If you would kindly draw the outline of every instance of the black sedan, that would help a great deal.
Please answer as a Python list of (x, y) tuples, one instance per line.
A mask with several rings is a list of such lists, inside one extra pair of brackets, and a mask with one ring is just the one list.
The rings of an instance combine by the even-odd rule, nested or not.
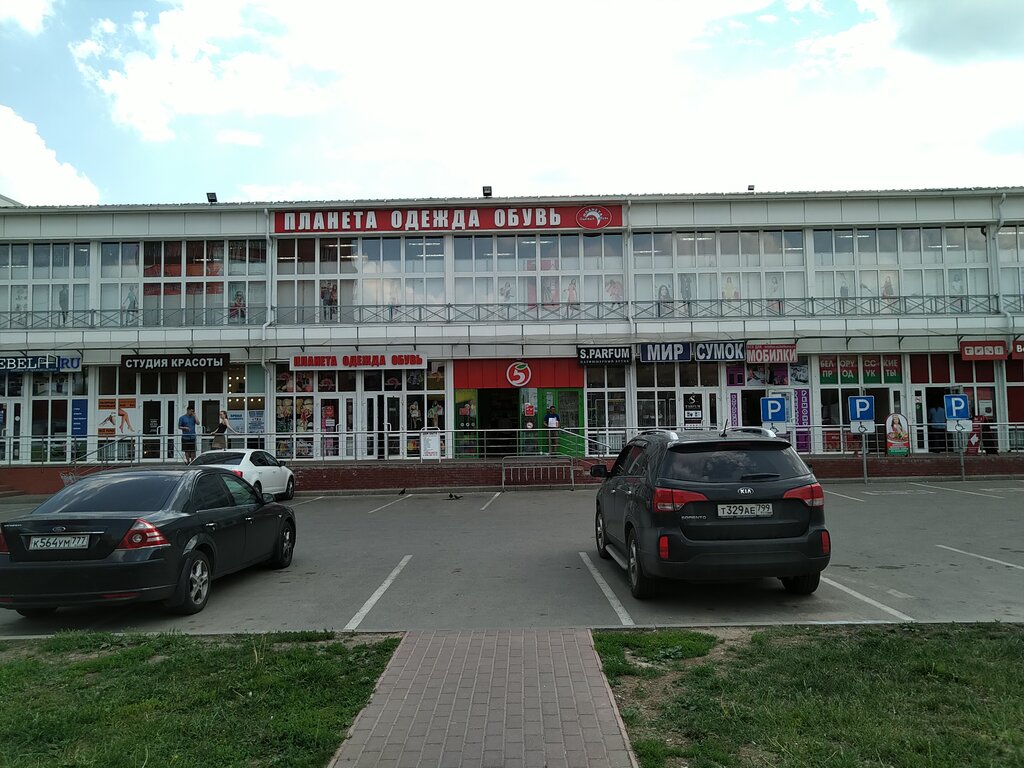
[(62, 606), (85, 606), (161, 600), (169, 610), (187, 615), (201, 611), (208, 602), (212, 580), (260, 562), (279, 569), (291, 565), (296, 534), (295, 513), (268, 494), (260, 496), (249, 484), (225, 469), (190, 467), (176, 470), (137, 470), (104, 472), (86, 476), (62, 490), (27, 515), (0, 524), (0, 606), (28, 616), (47, 615)]

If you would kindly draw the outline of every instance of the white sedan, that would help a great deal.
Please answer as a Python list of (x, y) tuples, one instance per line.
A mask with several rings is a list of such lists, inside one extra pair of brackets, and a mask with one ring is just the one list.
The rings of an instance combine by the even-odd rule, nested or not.
[(264, 450), (254, 449), (227, 449), (208, 451), (201, 454), (191, 463), (195, 465), (212, 466), (226, 469), (247, 481), (259, 493), (269, 493), (285, 499), (294, 498), (295, 484), (293, 472), (274, 456)]

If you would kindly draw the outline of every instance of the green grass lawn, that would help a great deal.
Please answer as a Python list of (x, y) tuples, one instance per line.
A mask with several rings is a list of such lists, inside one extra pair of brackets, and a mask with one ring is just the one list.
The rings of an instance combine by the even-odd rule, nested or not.
[(200, 637), (183, 635), (133, 636), (71, 632), (40, 640), (0, 642), (0, 766), (52, 768), (67, 766), (154, 768), (168, 766), (207, 768), (282, 766), (293, 768), (325, 766), (360, 710), (366, 705), (378, 679), (399, 642), (397, 638), (354, 638), (327, 632), (242, 636)]
[(761, 631), (723, 631), (722, 636), (682, 631), (595, 633), (595, 642), (642, 767), (770, 766), (804, 768), (808, 766), (930, 768), (975, 766), (1017, 768), (1024, 766), (1024, 627), (1017, 625), (902, 625), (886, 626), (773, 628)]

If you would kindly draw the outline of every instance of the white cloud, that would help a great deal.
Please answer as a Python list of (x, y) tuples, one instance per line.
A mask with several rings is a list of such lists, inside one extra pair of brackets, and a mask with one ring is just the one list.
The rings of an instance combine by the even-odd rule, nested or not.
[(59, 161), (54, 151), (46, 146), (35, 125), (23, 119), (8, 107), (0, 104), (0, 136), (4, 137), (0, 144), (0, 193), (27, 205), (63, 205), (98, 204), (100, 199), (99, 190), (86, 176), (71, 165)]
[(0, 0), (0, 24), (10, 21), (16, 24), (31, 35), (38, 35), (42, 30), (46, 19), (53, 14), (53, 0)]
[(230, 144), (242, 146), (257, 147), (262, 146), (263, 142), (263, 136), (258, 133), (234, 129), (225, 129), (219, 131), (216, 136), (217, 142), (223, 144)]
[[(1024, 102), (1005, 97), (1005, 84), (1024, 77), (1024, 58), (994, 66), (949, 67), (898, 47), (899, 29), (886, 0), (858, 0), (841, 14), (819, 0), (722, 0), (704, 3), (650, 0), (632, 5), (628, 14), (609, 0), (555, 3), (527, 0), (508, 6), (453, 0), (442, 7), (430, 3), (326, 4), (309, 0), (174, 0), (158, 16), (133, 15), (114, 29), (98, 23), (87, 40), (71, 48), (82, 74), (108, 97), (113, 118), (152, 142), (212, 134), (227, 162), (235, 145), (264, 147), (263, 161), (234, 171), (239, 198), (252, 200), (474, 196), (487, 183), (500, 195), (740, 191), (753, 182), (760, 191), (778, 190), (1017, 184), (1024, 175), (1024, 155), (1014, 153), (1005, 128), (1024, 122)], [(1002, 130), (1003, 155), (984, 152), (987, 137)], [(846, 17), (856, 22), (834, 33)], [(774, 16), (783, 7), (797, 16)]]

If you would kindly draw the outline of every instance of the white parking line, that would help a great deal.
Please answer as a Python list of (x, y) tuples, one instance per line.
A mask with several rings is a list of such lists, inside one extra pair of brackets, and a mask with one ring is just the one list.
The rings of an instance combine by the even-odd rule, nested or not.
[(289, 506), (293, 506), (292, 507), (301, 505), (306, 503), (310, 503), (326, 497), (322, 496), (310, 499), (294, 503)]
[(413, 555), (406, 555), (391, 573), (347, 624), (344, 628), (345, 631), (351, 631), (355, 630), (384, 593), (390, 586), (411, 558)]
[(501, 494), (501, 492), (496, 492), (493, 496), (481, 509), (481, 511), (485, 511), (491, 503), (497, 499)]
[(1024, 570), (1024, 566), (1014, 564), (981, 555), (943, 545), (936, 545), (937, 547), (962, 554), (998, 564), (1006, 566), (1013, 569)]
[(915, 622), (913, 618), (897, 610), (885, 605), (866, 596), (829, 578), (821, 577), (821, 581), (871, 605), (903, 621), (910, 622)]
[(635, 626), (634, 622), (624, 607), (615, 595), (607, 583), (600, 574), (586, 553), (578, 552), (581, 558), (614, 610), (618, 616), (623, 626)]
[(999, 499), (1004, 499), (1005, 497), (992, 494), (979, 493), (972, 491), (967, 491), (947, 486), (943, 486), (929, 485), (921, 483), (911, 483), (921, 487), (947, 491), (952, 491), (969, 495), (973, 495)]
[(826, 493), (857, 502), (864, 503), (865, 500), (850, 496), (845, 495), (828, 489), (824, 489)]
[(370, 510), (367, 514), (371, 514), (377, 511), (379, 511), (394, 504), (398, 503), (407, 499), (415, 494), (408, 494), (402, 496), (399, 498), (374, 509)]

